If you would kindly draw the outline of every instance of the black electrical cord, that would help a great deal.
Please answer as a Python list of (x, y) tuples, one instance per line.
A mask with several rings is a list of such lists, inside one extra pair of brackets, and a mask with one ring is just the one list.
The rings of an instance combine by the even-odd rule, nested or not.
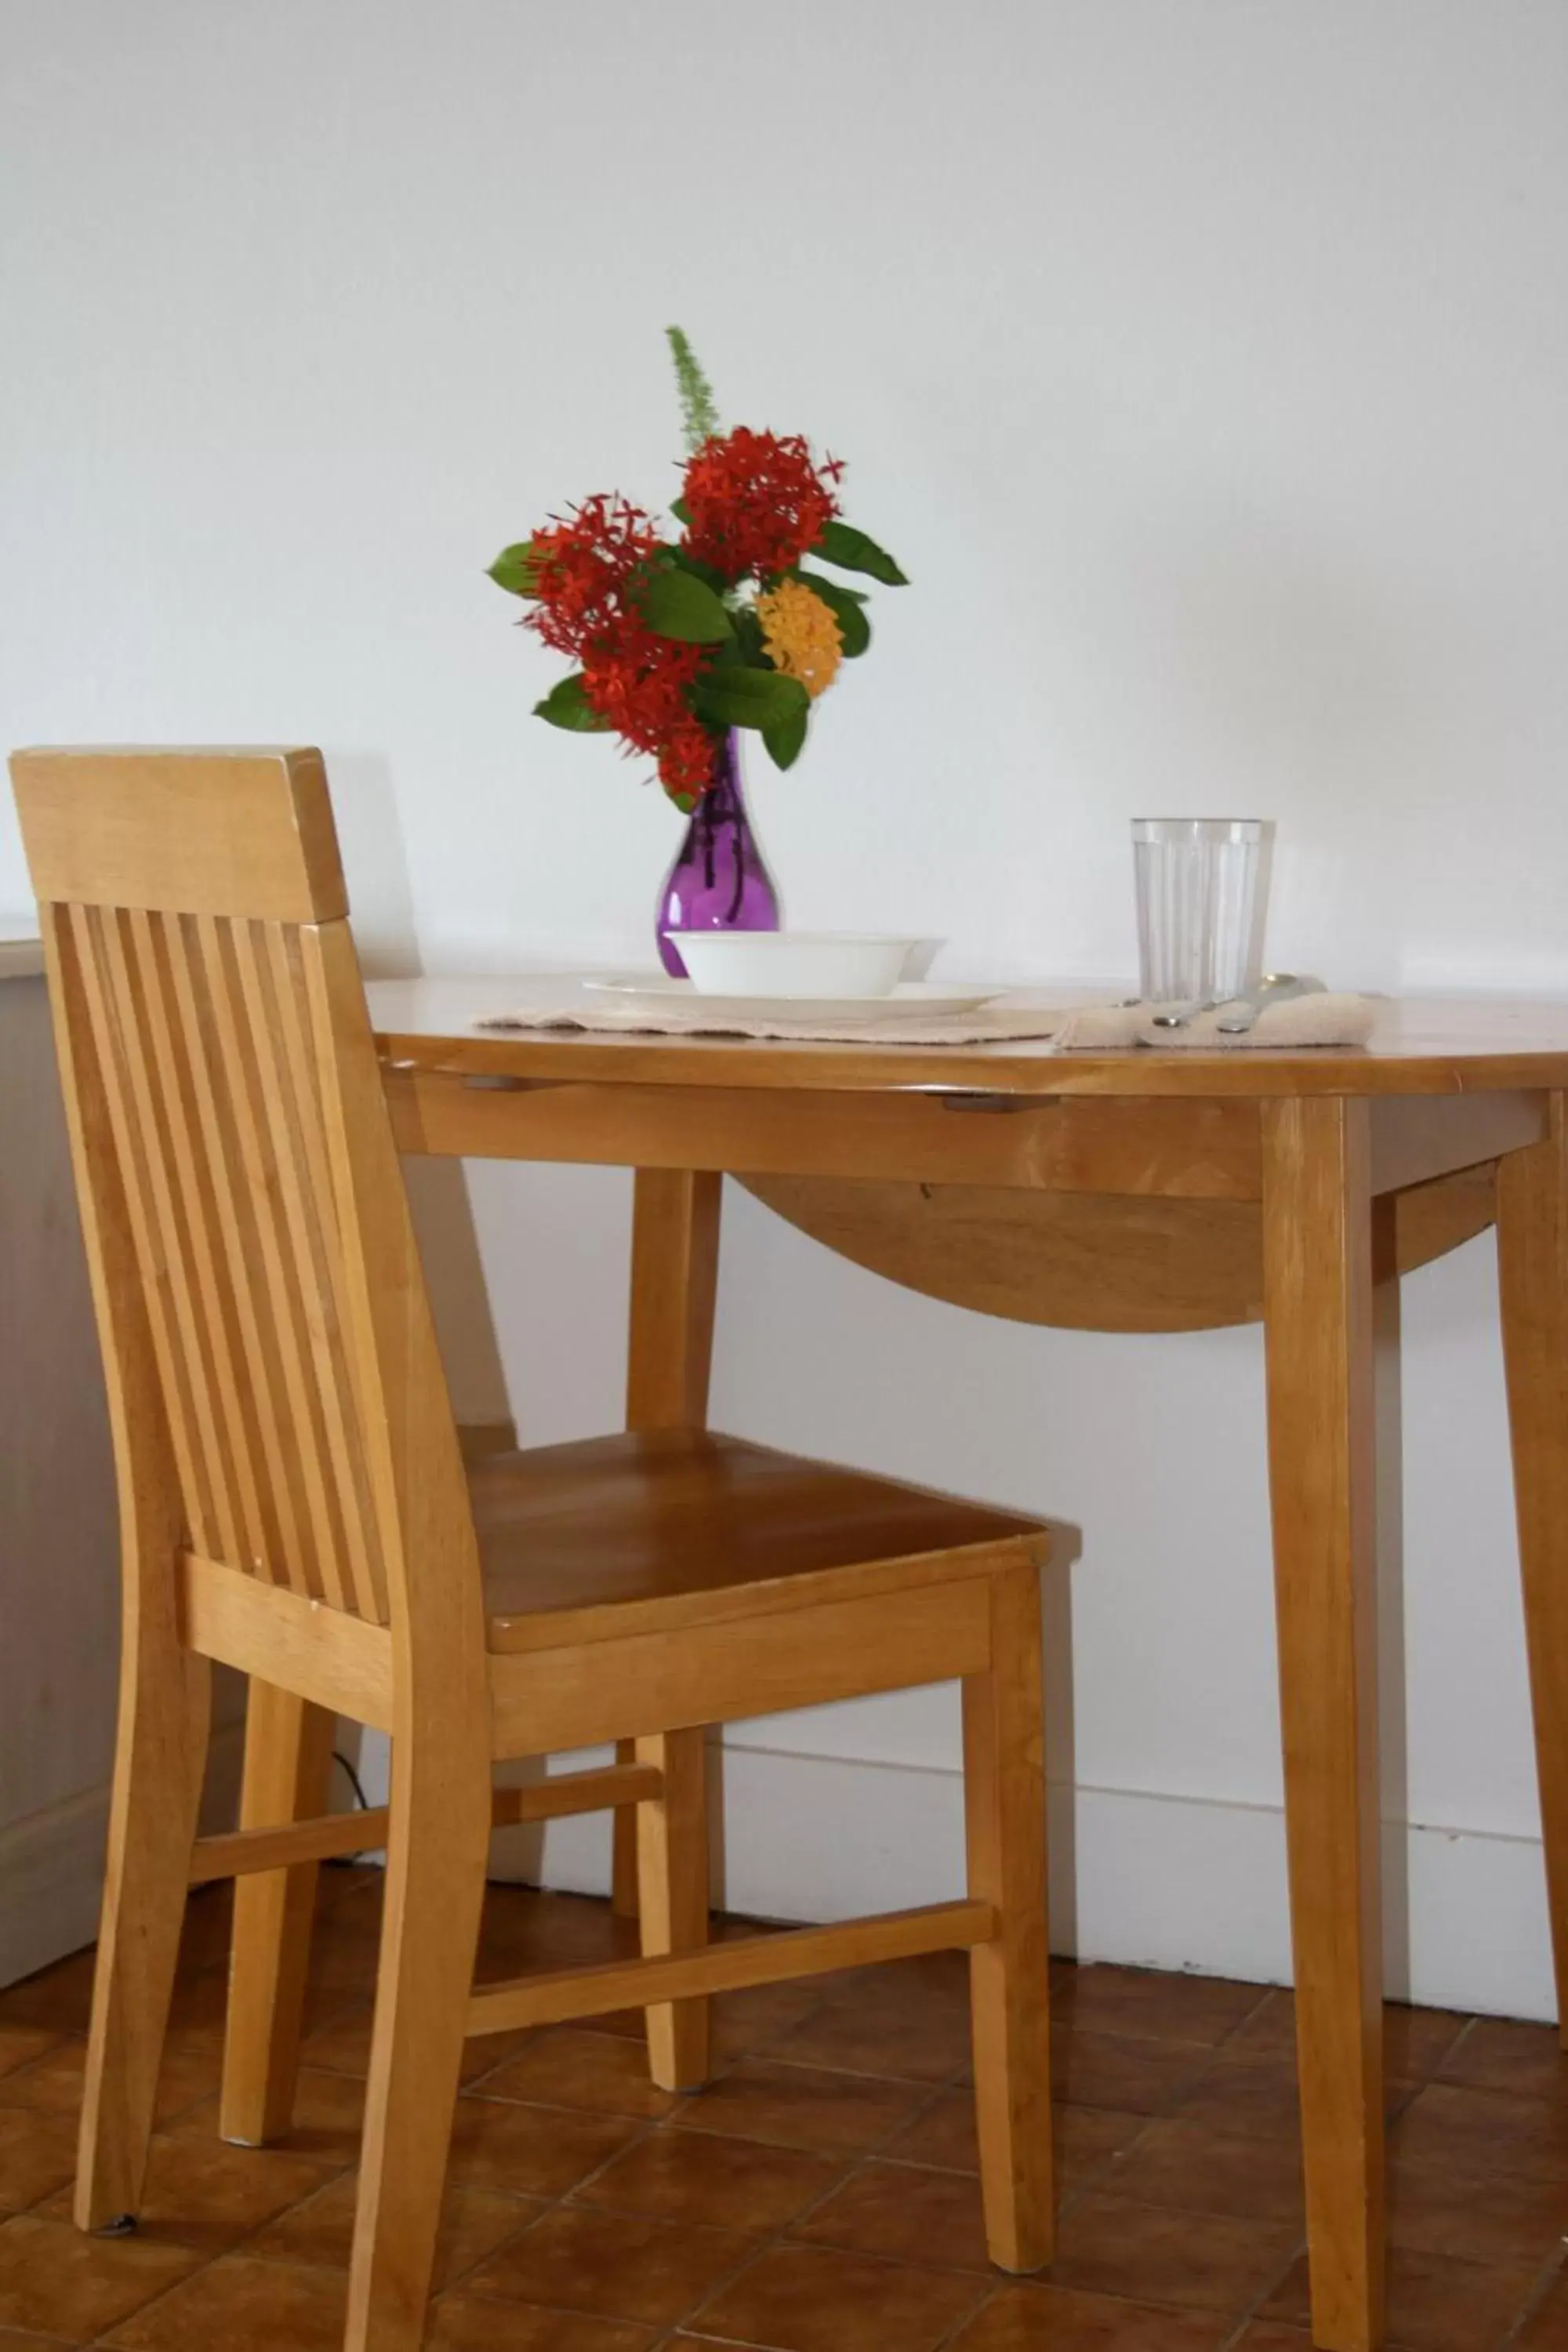
[[(368, 1800), (362, 1781), (355, 1767), (342, 1751), (333, 1749), (333, 1759), (342, 1769), (351, 1786), (355, 1801), (355, 1811), (370, 1811)], [(329, 1858), (326, 1867), (352, 1867), (357, 1861), (357, 1855), (346, 1854)]]
[(350, 1783), (356, 1801), (356, 1809), (363, 1811), (370, 1810), (363, 1783), (354, 1766), (343, 1752), (334, 1749), (333, 1759), (342, 1769)]

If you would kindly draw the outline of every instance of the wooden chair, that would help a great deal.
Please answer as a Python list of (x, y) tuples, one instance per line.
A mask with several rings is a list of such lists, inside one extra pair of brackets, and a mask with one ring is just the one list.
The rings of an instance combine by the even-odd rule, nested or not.
[[(137, 2211), (187, 1885), (216, 1875), (292, 1872), (365, 1840), (363, 1816), (293, 1822), (295, 1790), (275, 1790), (279, 1825), (197, 1836), (212, 1659), (245, 1671), (262, 1709), (342, 1713), (392, 1735), (386, 1888), (346, 2338), (350, 2352), (409, 2352), (421, 2342), (464, 2035), (646, 2006), (654, 2079), (673, 2089), (703, 2080), (709, 1994), (946, 1948), (970, 1950), (976, 2087), (988, 2243), (1000, 2266), (1028, 2271), (1049, 2259), (1051, 2220), (1038, 1575), (1046, 1535), (1033, 1521), (679, 1425), (492, 1457), (466, 1473), (451, 1413), (367, 1018), (321, 759), (314, 751), (30, 752), (11, 763), (44, 934), (79, 1196), (107, 1369), (123, 1528), (124, 1599), (121, 1717), (75, 2214), (91, 2231)], [(963, 1676), (969, 1885), (966, 1898), (892, 1916), (708, 1944), (701, 1726), (956, 1675)], [(637, 1801), (643, 1958), (472, 1984), (491, 1820)], [(631, 1739), (634, 1761), (492, 1798), (494, 1761)]]

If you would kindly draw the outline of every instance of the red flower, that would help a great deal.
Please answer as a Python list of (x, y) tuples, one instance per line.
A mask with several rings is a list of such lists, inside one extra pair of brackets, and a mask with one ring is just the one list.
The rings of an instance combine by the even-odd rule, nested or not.
[(839, 511), (834, 489), (842, 468), (836, 460), (817, 467), (803, 436), (782, 437), (740, 426), (724, 437), (710, 439), (686, 465), (683, 498), (689, 516), (685, 542), (690, 552), (731, 582), (752, 573), (765, 579), (789, 569), (818, 541), (825, 527)]
[(712, 648), (660, 638), (647, 625), (629, 593), (636, 577), (660, 544), (645, 514), (618, 497), (596, 497), (533, 537), (536, 594), (523, 623), (553, 648), (576, 657), (582, 668), (584, 698), (634, 751), (657, 757), (662, 783), (672, 796), (698, 798), (710, 782), (715, 739), (690, 710), (688, 689), (712, 656)]
[(700, 720), (689, 716), (671, 731), (658, 755), (659, 778), (668, 795), (684, 804), (696, 801), (709, 789), (713, 780), (716, 738)]
[(590, 705), (637, 751), (658, 753), (671, 732), (684, 722), (693, 723), (686, 692), (707, 659), (707, 649), (659, 638), (635, 622), (605, 633), (584, 656), (584, 693)]
[(632, 580), (660, 543), (645, 513), (616, 495), (595, 497), (532, 537), (535, 563), (535, 601), (523, 620), (547, 645), (582, 659), (593, 640), (631, 614), (626, 593)]
[(584, 656), (584, 693), (592, 707), (618, 732), (630, 751), (657, 756), (661, 782), (673, 798), (695, 799), (708, 788), (712, 774), (715, 738), (689, 709), (689, 688), (711, 657), (711, 648), (679, 643), (658, 637), (632, 618), (604, 633)]

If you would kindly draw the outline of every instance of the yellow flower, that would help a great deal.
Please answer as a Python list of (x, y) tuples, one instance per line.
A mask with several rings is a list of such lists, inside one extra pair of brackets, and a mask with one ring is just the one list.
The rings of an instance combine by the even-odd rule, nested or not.
[(774, 589), (757, 597), (755, 609), (762, 625), (766, 652), (776, 670), (800, 680), (814, 699), (834, 682), (842, 658), (842, 635), (836, 617), (826, 604), (803, 583), (784, 577)]

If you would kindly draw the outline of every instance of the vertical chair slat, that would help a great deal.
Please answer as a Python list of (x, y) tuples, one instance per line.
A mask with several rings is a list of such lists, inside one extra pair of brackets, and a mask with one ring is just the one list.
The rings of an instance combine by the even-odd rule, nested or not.
[(260, 1126), (270, 1153), (273, 1204), (278, 1224), (279, 1260), (288, 1303), (288, 1339), (291, 1384), (297, 1398), (294, 1438), (317, 1534), (318, 1561), (328, 1601), (338, 1609), (353, 1606), (344, 1575), (349, 1510), (331, 1440), (333, 1416), (342, 1414), (342, 1397), (328, 1398), (321, 1359), (331, 1353), (326, 1324), (332, 1309), (323, 1289), (321, 1243), (301, 1197), (300, 1150), (297, 1115), (287, 1087), (271, 972), (259, 943), (260, 925), (238, 921), (230, 926), (230, 941), (245, 1010)]
[(306, 1551), (296, 1516), (285, 1443), (286, 1399), (280, 1399), (281, 1376), (270, 1328), (262, 1331), (267, 1307), (258, 1258), (251, 1248), (249, 1222), (240, 1214), (237, 1192), (243, 1177), (243, 1160), (222, 1072), (217, 1066), (210, 973), (192, 945), (190, 917), (166, 916), (166, 949), (202, 1142), (203, 1171), (224, 1258), (233, 1318), (231, 1366), (245, 1433), (246, 1476), (258, 1499), (262, 1541), (257, 1559), (244, 1563), (270, 1580), (307, 1593)]
[(322, 1475), (320, 1443), (312, 1417), (312, 1399), (304, 1370), (299, 1276), (279, 1192), (279, 1153), (270, 1130), (266, 1098), (256, 1087), (257, 1023), (247, 989), (240, 941), (245, 926), (207, 917), (196, 918), (197, 935), (209, 972), (216, 1021), (244, 1167), (247, 1210), (259, 1246), (265, 1294), (269, 1303), (286, 1412), (289, 1466), (296, 1484), (296, 1501), (310, 1537), (307, 1572), (309, 1591), (337, 1607), (345, 1605), (336, 1559), (333, 1517)]
[(386, 1604), (357, 1413), (347, 1328), (349, 1315), (342, 1250), (326, 1154), (322, 1108), (304, 1021), (302, 970), (295, 968), (299, 932), (271, 922), (261, 927), (279, 1022), (271, 1072), (293, 1145), (292, 1158), (285, 1154), (285, 1193), (301, 1252), (313, 1272), (310, 1338), (333, 1479), (343, 1524), (347, 1580), (354, 1607), (366, 1619), (384, 1622)]
[(168, 1171), (163, 1204), (175, 1229), (173, 1244), (187, 1265), (188, 1278), (182, 1306), (189, 1322), (185, 1350), (196, 1395), (217, 1521), (226, 1556), (249, 1566), (264, 1556), (264, 1538), (228, 1332), (230, 1301), (220, 1277), (219, 1252), (205, 1155), (195, 1114), (194, 1089), (188, 1064), (177, 1048), (163, 919), (137, 908), (126, 915), (130, 960), (139, 980), (152, 1092), (156, 1099)]
[(194, 1298), (189, 1232), (176, 1208), (171, 1166), (174, 1155), (175, 1118), (148, 1055), (152, 1020), (147, 974), (142, 971), (129, 910), (100, 917), (100, 943), (107, 990), (118, 1014), (127, 1098), (143, 1171), (149, 1223), (161, 1254), (168, 1285), (171, 1334), (191, 1422), (192, 1450), (198, 1492), (192, 1498), (193, 1523), (205, 1526), (208, 1543), (237, 1549), (237, 1531), (228, 1506), (220, 1441), (203, 1345), (202, 1320)]
[(261, 1390), (267, 1474), (286, 1536), (285, 1577), (293, 1591), (319, 1598), (323, 1589), (316, 1561), (317, 1538), (296, 1440), (296, 1401), (289, 1375), (290, 1342), (287, 1293), (279, 1264), (276, 1205), (269, 1179), (265, 1138), (254, 1116), (246, 1024), (236, 1013), (235, 981), (227, 950), (232, 926), (227, 919), (182, 918), (198, 984), (200, 1017), (222, 1146), (221, 1168), (226, 1212), (239, 1245), (256, 1353), (249, 1367)]
[(183, 1507), (194, 1543), (210, 1549), (211, 1535), (202, 1506), (193, 1413), (175, 1333), (170, 1279), (154, 1223), (145, 1144), (132, 1112), (125, 1065), (127, 1047), (119, 1010), (108, 982), (104, 937), (113, 920), (110, 910), (73, 906), (69, 910), (69, 929), (100, 1082), (120, 1167), (127, 1213), (145, 1298), (149, 1329), (163, 1395)]
[(196, 1493), (192, 1497), (193, 1524), (205, 1526), (208, 1543), (237, 1549), (237, 1529), (227, 1502), (227, 1486), (203, 1339), (202, 1319), (195, 1300), (189, 1231), (177, 1208), (172, 1174), (176, 1121), (150, 1056), (151, 1012), (147, 974), (142, 971), (129, 910), (105, 911), (100, 918), (100, 946), (107, 992), (118, 1019), (127, 1102), (143, 1173), (149, 1224), (164, 1268), (170, 1307), (170, 1330), (189, 1417)]

